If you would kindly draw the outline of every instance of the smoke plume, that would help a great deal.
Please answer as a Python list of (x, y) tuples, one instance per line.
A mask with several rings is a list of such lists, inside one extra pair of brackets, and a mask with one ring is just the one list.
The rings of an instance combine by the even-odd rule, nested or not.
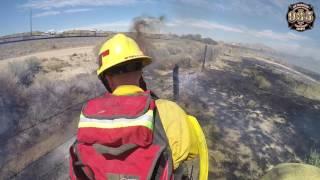
[(140, 47), (145, 54), (150, 56), (154, 58), (152, 53), (153, 49), (154, 49), (150, 38), (148, 40), (148, 34), (160, 34), (161, 32), (161, 28), (164, 24), (165, 18), (165, 16), (156, 17), (146, 16), (140, 16), (133, 19), (132, 27), (131, 28), (131, 32), (133, 32), (133, 37), (137, 42)]

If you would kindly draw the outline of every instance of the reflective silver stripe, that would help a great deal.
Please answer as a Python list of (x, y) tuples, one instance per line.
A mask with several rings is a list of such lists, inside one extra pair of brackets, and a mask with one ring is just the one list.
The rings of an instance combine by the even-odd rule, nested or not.
[(124, 118), (108, 119), (99, 119), (89, 118), (85, 117), (82, 113), (80, 116), (80, 122), (88, 122), (105, 123), (117, 123), (137, 121), (152, 121), (153, 117), (153, 110), (148, 110), (146, 113), (141, 116), (138, 117), (133, 119)]
[(106, 119), (97, 119), (85, 117), (82, 113), (80, 116), (79, 128), (84, 127), (88, 127), (107, 128), (112, 128), (123, 127), (139, 125), (140, 126), (145, 126), (151, 129), (153, 129), (153, 110), (148, 110), (146, 113), (141, 116), (138, 117), (133, 119), (126, 118)]

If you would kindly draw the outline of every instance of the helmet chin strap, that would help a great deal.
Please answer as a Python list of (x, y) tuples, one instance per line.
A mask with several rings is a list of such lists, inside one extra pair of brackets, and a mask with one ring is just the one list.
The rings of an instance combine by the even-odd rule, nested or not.
[(142, 76), (141, 77), (139, 81), (139, 87), (145, 91), (147, 90), (147, 86)]
[(108, 83), (108, 81), (103, 78), (103, 75), (99, 76), (99, 78), (105, 87), (108, 92), (111, 93), (112, 93), (112, 90)]

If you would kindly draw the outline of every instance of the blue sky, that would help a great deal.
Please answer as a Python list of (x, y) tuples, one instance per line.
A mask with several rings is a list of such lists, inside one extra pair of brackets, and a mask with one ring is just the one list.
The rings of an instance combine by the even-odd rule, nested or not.
[[(29, 14), (31, 8), (33, 13), (33, 24), (34, 30), (46, 31), (50, 30), (54, 30), (58, 31), (72, 29), (97, 29), (119, 31), (128, 31), (133, 18), (141, 15), (154, 16), (165, 16), (165, 25), (161, 29), (162, 32), (169, 32), (181, 34), (196, 33), (211, 37), (216, 40), (221, 40), (229, 42), (254, 43), (265, 44), (281, 51), (298, 54), (302, 56), (310, 56), (320, 60), (320, 29), (319, 18), (316, 18), (315, 27), (311, 30), (303, 32), (297, 32), (288, 29), (285, 17), (287, 11), (288, 5), (297, 1), (287, 0), (181, 0), (77, 0), (1, 0), (0, 13), (0, 35), (4, 35), (21, 32), (29, 31)], [(320, 15), (320, 0), (304, 0), (304, 2), (312, 4), (315, 7), (316, 15)]]

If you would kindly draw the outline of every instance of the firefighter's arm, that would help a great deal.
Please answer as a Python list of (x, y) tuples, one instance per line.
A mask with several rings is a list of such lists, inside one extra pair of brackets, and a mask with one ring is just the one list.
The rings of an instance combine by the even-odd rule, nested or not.
[(208, 171), (209, 165), (208, 154), (208, 150), (206, 142), (205, 136), (200, 125), (195, 117), (188, 115), (187, 117), (188, 127), (189, 125), (190, 138), (191, 144), (188, 158), (193, 158), (198, 155), (200, 160), (200, 165), (199, 169), (200, 169), (199, 175), (199, 179), (202, 180), (207, 180), (208, 178)]
[(182, 109), (174, 102), (162, 99), (156, 100), (156, 104), (160, 117), (163, 126), (167, 136), (172, 154), (174, 169), (178, 168), (181, 162), (185, 161), (188, 158), (190, 149), (191, 142), (188, 123), (187, 124), (186, 118), (187, 116), (183, 109)]
[(175, 103), (167, 100), (159, 99), (155, 101), (156, 103), (163, 126), (167, 136), (172, 153), (173, 157), (174, 169), (179, 168), (180, 163), (186, 160), (196, 158), (194, 157), (199, 156), (200, 162), (200, 169), (199, 180), (207, 180), (208, 176), (208, 151), (204, 134), (196, 118), (192, 116), (186, 114), (184, 110), (179, 106)]

